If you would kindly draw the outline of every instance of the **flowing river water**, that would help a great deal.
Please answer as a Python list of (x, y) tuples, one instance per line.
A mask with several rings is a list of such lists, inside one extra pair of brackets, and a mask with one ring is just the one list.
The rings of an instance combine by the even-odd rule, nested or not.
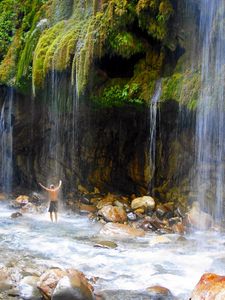
[[(7, 205), (1, 204), (0, 215), (0, 241), (1, 257), (0, 266), (16, 265), (19, 273), (26, 266), (41, 272), (44, 268), (59, 267), (63, 268), (72, 267), (84, 272), (87, 278), (99, 277), (94, 286), (96, 291), (105, 290), (144, 290), (148, 287), (155, 285), (161, 285), (170, 289), (172, 293), (180, 299), (189, 299), (191, 292), (203, 273), (209, 271), (223, 274), (225, 266), (225, 253), (224, 249), (225, 237), (214, 232), (198, 232), (184, 237), (174, 234), (163, 236), (163, 240), (157, 240), (157, 236), (153, 233), (147, 233), (145, 237), (125, 240), (118, 237), (114, 241), (119, 246), (115, 249), (109, 249), (99, 248), (94, 246), (99, 240), (113, 240), (108, 236), (102, 236), (99, 232), (103, 224), (93, 223), (87, 216), (66, 212), (61, 213), (57, 224), (50, 222), (48, 214), (34, 215), (28, 214), (16, 219), (10, 218), (12, 211)], [(29, 290), (22, 286), (20, 292), (23, 299), (29, 299)]]

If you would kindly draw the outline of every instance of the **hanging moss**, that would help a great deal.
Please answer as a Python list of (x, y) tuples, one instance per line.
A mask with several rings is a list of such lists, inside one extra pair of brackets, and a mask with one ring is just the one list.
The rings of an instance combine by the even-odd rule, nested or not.
[(197, 104), (197, 101), (199, 97), (199, 94), (201, 82), (201, 76), (199, 71), (194, 71), (190, 70), (183, 73), (176, 73), (171, 76), (172, 77), (164, 78), (163, 81), (162, 90), (162, 94), (161, 99), (164, 100), (173, 99), (183, 104), (187, 105), (187, 107), (191, 109), (195, 109)]

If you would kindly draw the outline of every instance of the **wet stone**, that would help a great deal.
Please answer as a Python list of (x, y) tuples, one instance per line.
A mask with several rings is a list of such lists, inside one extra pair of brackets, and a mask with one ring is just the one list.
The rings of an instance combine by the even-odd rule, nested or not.
[(11, 218), (17, 218), (22, 216), (23, 215), (19, 212), (16, 212), (11, 214)]
[[(151, 293), (147, 291), (140, 291), (122, 290), (105, 290), (97, 294), (96, 299), (97, 300), (139, 300), (137, 299), (146, 300), (166, 300), (166, 298), (153, 298), (151, 297)], [(169, 299), (167, 300), (173, 300), (171, 299), (173, 298)]]
[(148, 288), (147, 289), (147, 290), (150, 294), (151, 298), (149, 299), (154, 300), (175, 300), (175, 298), (170, 291), (170, 290), (164, 287), (160, 286), (153, 286)]
[(128, 220), (131, 221), (135, 221), (137, 219), (137, 215), (135, 213), (131, 212), (130, 211), (127, 215)]
[(95, 247), (97, 247), (109, 249), (113, 249), (117, 248), (117, 244), (115, 242), (109, 241), (101, 241), (97, 242), (94, 246)]

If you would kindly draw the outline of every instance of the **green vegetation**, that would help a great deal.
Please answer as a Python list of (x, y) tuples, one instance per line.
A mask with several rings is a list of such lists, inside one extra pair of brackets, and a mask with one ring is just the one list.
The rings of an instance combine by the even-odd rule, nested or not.
[(163, 83), (162, 95), (161, 99), (164, 100), (173, 99), (178, 101), (181, 103), (186, 104), (189, 109), (195, 109), (197, 104), (197, 100), (198, 100), (201, 81), (200, 71), (192, 71), (190, 70), (183, 73), (176, 73), (171, 76), (172, 77), (164, 78)]
[(98, 105), (104, 107), (121, 106), (125, 104), (140, 105), (144, 104), (144, 100), (139, 98), (138, 96), (141, 88), (139, 84), (134, 83), (130, 85), (126, 84), (121, 86), (117, 84), (104, 89), (100, 97), (95, 96), (94, 98), (93, 96), (93, 101)]
[[(149, 102), (154, 92), (156, 80), (162, 75), (166, 52), (165, 48), (172, 44), (172, 51), (176, 48), (175, 33), (169, 29), (175, 13), (171, 0), (104, 0), (100, 2), (96, 0), (87, 0), (83, 1), (73, 0), (23, 0), (19, 1), (13, 0), (1, 0), (0, 5), (0, 83), (13, 85), (23, 91), (29, 90), (33, 85), (33, 91), (43, 88), (47, 74), (54, 70), (58, 72), (71, 72), (71, 84), (76, 86), (78, 96), (86, 91), (91, 74), (98, 74), (94, 79), (94, 88), (91, 96), (95, 103), (104, 106), (120, 105), (129, 103), (140, 104)], [(195, 107), (198, 96), (198, 91), (200, 83), (198, 72), (176, 72), (173, 76), (163, 79), (163, 99), (174, 99), (188, 104), (191, 109)], [(102, 76), (97, 64), (104, 57), (119, 57), (133, 63), (133, 75), (129, 78), (115, 80), (106, 75)], [(131, 61), (135, 57), (139, 59)]]

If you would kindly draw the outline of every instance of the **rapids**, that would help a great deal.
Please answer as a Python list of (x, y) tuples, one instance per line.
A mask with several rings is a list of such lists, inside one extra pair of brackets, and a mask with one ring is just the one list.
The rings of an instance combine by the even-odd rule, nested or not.
[[(27, 215), (14, 219), (10, 218), (12, 211), (7, 205), (1, 204), (0, 215), (0, 239), (1, 259), (0, 264), (5, 266), (15, 264), (20, 272), (25, 265), (38, 271), (51, 267), (59, 267), (64, 268), (71, 267), (82, 271), (88, 278), (95, 277), (99, 278), (94, 286), (96, 292), (105, 289), (111, 289), (144, 290), (148, 287), (155, 285), (161, 285), (170, 289), (173, 294), (181, 300), (187, 299), (203, 273), (207, 271), (221, 273), (225, 268), (225, 253), (224, 249), (225, 237), (213, 232), (197, 232), (182, 238), (176, 234), (166, 235), (166, 243), (157, 242), (156, 235), (147, 233), (145, 237), (126, 240), (114, 239), (118, 246), (116, 249), (108, 249), (93, 247), (99, 240), (113, 240), (109, 237), (100, 235), (99, 231), (103, 225), (90, 221), (86, 216), (64, 212), (60, 214), (58, 223), (51, 223), (48, 214), (36, 215)], [(29, 292), (21, 289), (21, 296), (27, 295), (25, 299), (29, 299)]]

